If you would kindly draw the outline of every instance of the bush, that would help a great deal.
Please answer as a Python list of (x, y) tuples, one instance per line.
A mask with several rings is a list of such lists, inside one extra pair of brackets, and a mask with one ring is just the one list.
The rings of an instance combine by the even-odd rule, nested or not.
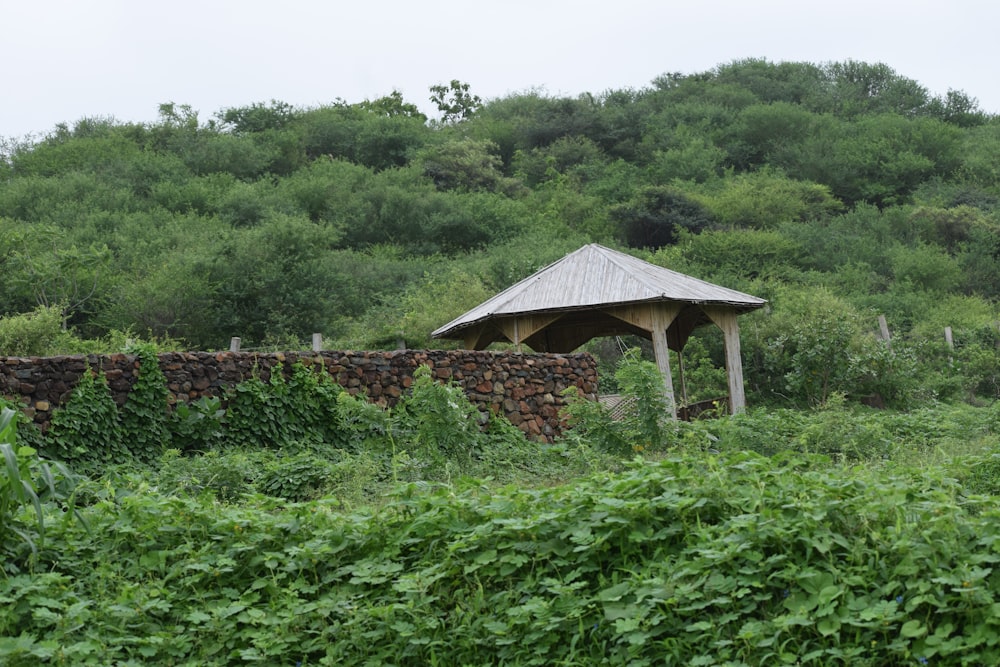
[(81, 377), (65, 405), (54, 411), (46, 440), (45, 451), (54, 458), (88, 469), (96, 468), (100, 464), (125, 461), (131, 456), (124, 444), (118, 410), (104, 376), (86, 370)]
[(52, 347), (61, 336), (63, 319), (61, 309), (55, 306), (40, 306), (30, 313), (0, 317), (0, 356), (13, 356), (18, 357), (43, 356), (50, 353)]
[(136, 379), (120, 412), (121, 430), (123, 441), (133, 456), (140, 461), (151, 462), (157, 459), (166, 446), (169, 436), (168, 391), (165, 377), (159, 366), (159, 360), (154, 347), (147, 344), (139, 344), (128, 350), (134, 353), (139, 363)]
[(565, 413), (569, 429), (563, 436), (575, 442), (587, 442), (604, 451), (622, 456), (629, 456), (649, 450), (661, 450), (675, 443), (676, 423), (671, 420), (663, 379), (656, 365), (640, 358), (638, 349), (631, 349), (622, 357), (614, 375), (623, 399), (618, 408), (620, 415), (613, 415), (612, 411), (599, 402), (581, 398), (573, 386), (566, 391), (568, 403)]

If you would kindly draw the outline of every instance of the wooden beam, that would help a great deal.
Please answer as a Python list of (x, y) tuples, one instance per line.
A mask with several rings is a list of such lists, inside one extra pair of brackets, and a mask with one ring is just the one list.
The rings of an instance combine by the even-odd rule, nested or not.
[(730, 413), (735, 414), (746, 411), (746, 401), (744, 392), (742, 362), (741, 357), (739, 330), (735, 309), (718, 306), (705, 306), (704, 311), (712, 321), (723, 331), (726, 360), (726, 366), (729, 395)]
[(530, 315), (498, 319), (496, 325), (510, 341), (518, 345), (542, 329), (559, 319), (560, 315)]
[(654, 307), (662, 307), (663, 304), (635, 304), (637, 305), (619, 306), (602, 309), (603, 312), (617, 319), (621, 320), (647, 332), (652, 332), (654, 326), (652, 312)]
[(467, 330), (464, 336), (464, 343), (465, 349), (472, 350), (483, 349), (478, 346), (485, 328), (485, 324), (481, 324), (471, 329)]

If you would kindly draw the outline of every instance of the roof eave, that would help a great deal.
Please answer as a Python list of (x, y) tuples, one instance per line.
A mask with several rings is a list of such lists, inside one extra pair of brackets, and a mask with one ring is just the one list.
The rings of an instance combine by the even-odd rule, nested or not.
[(516, 311), (501, 313), (490, 312), (473, 320), (459, 323), (460, 318), (454, 320), (431, 333), (431, 338), (462, 338), (458, 334), (494, 319), (522, 317), (544, 313), (567, 313), (655, 303), (678, 302), (695, 305), (708, 305), (731, 306), (742, 313), (749, 312), (763, 307), (767, 304), (766, 300), (760, 299), (753, 302), (741, 301), (707, 300), (699, 301), (663, 297), (638, 301), (608, 302), (595, 305), (579, 306), (570, 306), (540, 310)]

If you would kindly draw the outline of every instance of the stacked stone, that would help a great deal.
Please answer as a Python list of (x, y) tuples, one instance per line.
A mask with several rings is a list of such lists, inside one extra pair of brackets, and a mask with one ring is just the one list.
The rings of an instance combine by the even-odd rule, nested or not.
[[(200, 352), (166, 353), (159, 355), (160, 367), (165, 376), (171, 403), (193, 401), (205, 396), (225, 397), (226, 390), (255, 375), (268, 382), (276, 367), (287, 376), (297, 361), (311, 367), (323, 366), (336, 382), (353, 394), (362, 394), (382, 406), (393, 406), (412, 384), (415, 369), (426, 364), (437, 380), (455, 382), (483, 413), (502, 414), (530, 437), (551, 441), (561, 430), (559, 414), (565, 403), (562, 391), (573, 385), (586, 397), (596, 399), (597, 383), (596, 365), (589, 355), (528, 354), (458, 350), (402, 350), (398, 351), (337, 351), (269, 353), (239, 352)], [(48, 426), (53, 410), (64, 403), (84, 371), (101, 371), (105, 376), (116, 404), (124, 405), (140, 365), (133, 355), (102, 355), (18, 358), (0, 358), (0, 395), (24, 404), (26, 414), (44, 429)]]

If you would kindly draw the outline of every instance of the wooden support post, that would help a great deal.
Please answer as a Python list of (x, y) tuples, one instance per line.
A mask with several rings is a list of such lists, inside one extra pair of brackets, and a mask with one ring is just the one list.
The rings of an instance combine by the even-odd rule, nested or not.
[(322, 335), (321, 333), (312, 333), (312, 351), (317, 352), (322, 351), (323, 348)]
[(726, 357), (726, 365), (729, 394), (730, 414), (736, 414), (746, 411), (746, 401), (744, 392), (739, 330), (735, 309), (718, 307), (705, 307), (705, 312), (709, 317), (723, 332)]
[(240, 352), (240, 347), (241, 341), (240, 337), (232, 337), (230, 343), (230, 352)]
[(679, 311), (679, 307), (667, 308), (654, 308), (652, 314), (652, 329), (651, 334), (657, 366), (664, 380), (666, 399), (668, 403), (671, 419), (677, 421), (677, 409), (670, 366), (670, 352), (667, 340), (667, 330)]
[(688, 398), (686, 386), (684, 364), (682, 351), (677, 351), (678, 371), (681, 393), (681, 404), (686, 407), (688, 404)]

